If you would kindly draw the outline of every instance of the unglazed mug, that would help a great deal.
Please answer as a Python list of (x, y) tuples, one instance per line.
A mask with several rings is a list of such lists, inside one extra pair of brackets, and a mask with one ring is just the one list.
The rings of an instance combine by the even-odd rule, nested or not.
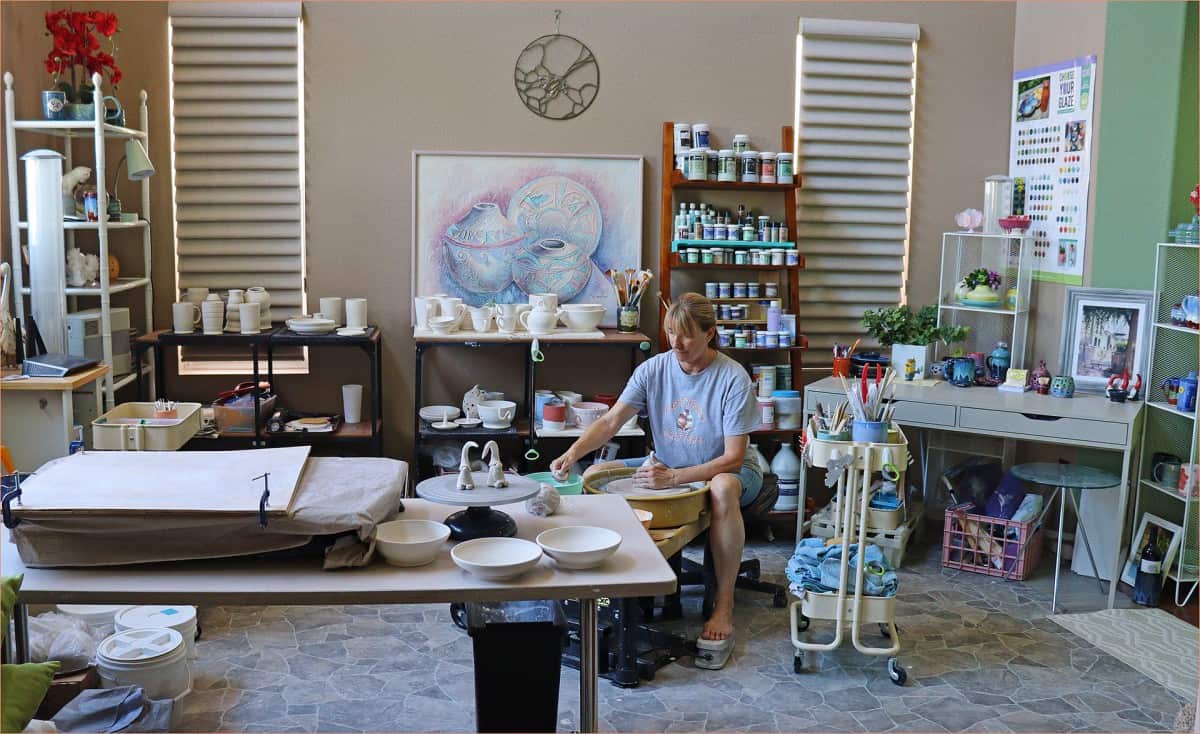
[(172, 308), (173, 318), (173, 329), (175, 333), (192, 333), (195, 327), (199, 322), (201, 318), (199, 306), (189, 301), (182, 301), (173, 304)]

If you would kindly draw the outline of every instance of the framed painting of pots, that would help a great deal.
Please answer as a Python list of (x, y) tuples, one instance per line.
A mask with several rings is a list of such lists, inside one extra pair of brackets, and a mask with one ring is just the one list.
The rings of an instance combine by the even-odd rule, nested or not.
[(556, 293), (559, 303), (597, 303), (607, 307), (601, 326), (616, 326), (618, 303), (605, 270), (641, 268), (643, 187), (643, 158), (639, 156), (559, 155), (417, 151), (413, 153), (413, 251), (412, 284), (414, 297), (444, 294), (461, 298), (469, 307), (493, 303), (526, 303), (531, 293)]
[(1067, 289), (1059, 374), (1072, 378), (1079, 392), (1102, 393), (1111, 376), (1128, 372), (1131, 381), (1139, 374), (1147, 376), (1149, 331), (1153, 317), (1153, 293), (1149, 291), (1079, 287), (1071, 287)]

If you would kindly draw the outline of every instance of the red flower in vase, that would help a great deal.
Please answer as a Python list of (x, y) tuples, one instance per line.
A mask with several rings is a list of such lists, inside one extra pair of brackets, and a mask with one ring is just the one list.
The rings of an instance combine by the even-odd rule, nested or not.
[(1200, 184), (1198, 184), (1189, 195), (1190, 200), (1197, 210), (1197, 215), (1200, 216)]
[[(90, 78), (78, 79), (78, 72), (83, 69), (89, 77), (93, 74), (107, 75), (114, 86), (121, 80), (122, 74), (112, 54), (101, 50), (102, 44), (99, 36), (110, 40), (118, 31), (118, 20), (115, 14), (99, 11), (82, 12), (66, 10), (45, 13), (46, 30), (52, 39), (52, 48), (45, 59), (45, 66), (48, 72), (58, 76), (70, 73), (71, 80), (60, 85), (68, 89), (72, 101), (84, 101), (89, 93)], [(110, 41), (113, 52), (117, 47)]]

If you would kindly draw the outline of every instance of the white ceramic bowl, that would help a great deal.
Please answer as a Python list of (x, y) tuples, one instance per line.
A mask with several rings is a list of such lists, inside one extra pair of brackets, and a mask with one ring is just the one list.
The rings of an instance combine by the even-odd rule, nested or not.
[(450, 533), (450, 528), (443, 523), (426, 520), (414, 520), (400, 519), (379, 524), (376, 528), (376, 547), (390, 565), (407, 567), (424, 565), (433, 562), (441, 552)]
[(609, 407), (603, 403), (593, 402), (577, 402), (570, 406), (569, 411), (573, 416), (575, 424), (580, 427), (585, 427), (589, 426), (609, 411)]
[(538, 544), (516, 538), (490, 537), (461, 542), (452, 548), (451, 555), (455, 563), (464, 570), (487, 580), (504, 580), (513, 578), (531, 569), (537, 565), (542, 555), (542, 549)]
[(424, 407), (419, 410), (419, 416), (424, 420), (431, 422), (438, 422), (442, 421), (444, 415), (452, 421), (461, 415), (461, 411), (458, 407), (447, 405), (430, 405)]
[(538, 545), (562, 567), (570, 569), (585, 569), (594, 567), (599, 565), (616, 551), (621, 542), (620, 534), (610, 529), (592, 526), (564, 526), (543, 531), (535, 538)]
[(435, 317), (428, 320), (429, 326), (436, 334), (447, 335), (456, 331), (459, 319), (454, 317)]
[(512, 423), (516, 416), (516, 403), (512, 401), (500, 400), (484, 400), (477, 404), (478, 413), (483, 422), (485, 427), (493, 428), (506, 427)]
[(571, 331), (584, 332), (595, 330), (605, 314), (605, 309), (602, 307), (595, 310), (573, 309), (564, 309), (561, 314), (561, 320)]

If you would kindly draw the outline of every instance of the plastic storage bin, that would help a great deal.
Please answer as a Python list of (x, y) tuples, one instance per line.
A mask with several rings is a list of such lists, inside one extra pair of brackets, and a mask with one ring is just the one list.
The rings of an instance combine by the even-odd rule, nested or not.
[(179, 449), (201, 429), (201, 403), (177, 403), (178, 417), (173, 419), (158, 419), (154, 417), (154, 402), (131, 402), (121, 404), (92, 421), (92, 442), (94, 450), (136, 450), (171, 451)]
[(945, 510), (942, 550), (942, 567), (1019, 580), (1024, 580), (1037, 569), (1042, 555), (1044, 535), (1036, 521), (1019, 522), (969, 513), (951, 506)]
[[(222, 433), (255, 433), (254, 410), (252, 404), (244, 407), (233, 407), (213, 402), (214, 420), (218, 429)], [(259, 400), (259, 428), (263, 428), (274, 411), (276, 397), (273, 393), (267, 397)]]
[(473, 641), (477, 732), (555, 732), (557, 728), (557, 712), (562, 652), (567, 632), (567, 623), (560, 605), (553, 601), (519, 601), (507, 602), (469, 603), (466, 611), (468, 631)]

